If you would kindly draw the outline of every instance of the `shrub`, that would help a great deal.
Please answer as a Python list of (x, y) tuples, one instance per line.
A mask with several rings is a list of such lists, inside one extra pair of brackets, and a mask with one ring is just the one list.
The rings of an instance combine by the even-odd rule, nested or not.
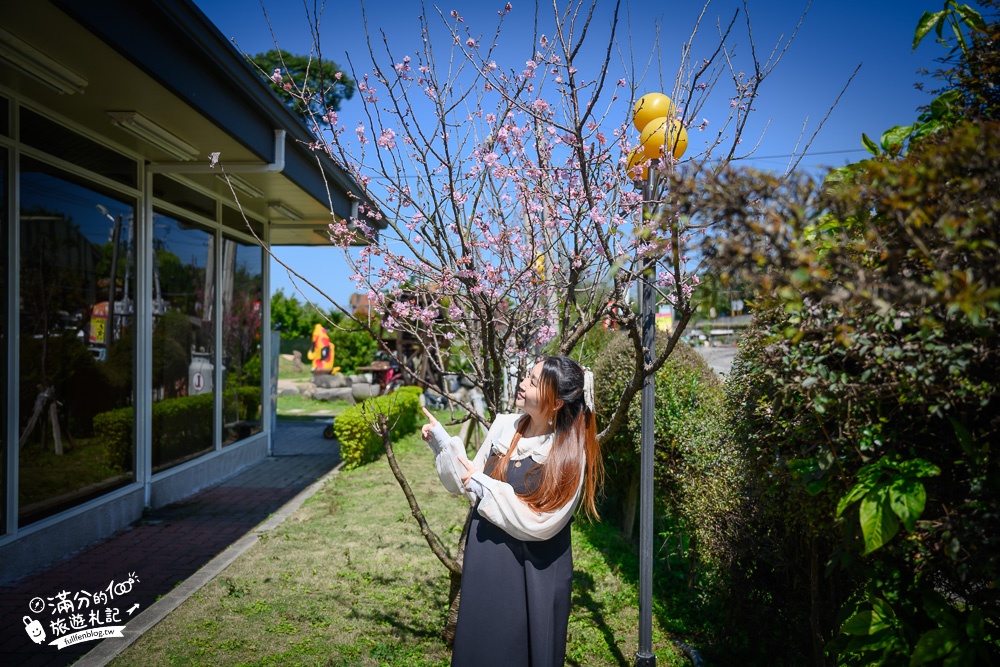
[[(701, 507), (702, 498), (714, 483), (711, 472), (716, 463), (711, 447), (714, 441), (709, 435), (714, 432), (711, 426), (721, 412), (721, 389), (717, 378), (699, 354), (683, 342), (679, 342), (666, 363), (655, 376), (654, 440), (655, 444), (655, 494), (662, 507), (683, 524), (682, 530), (690, 537), (710, 524), (704, 525), (696, 508)], [(624, 531), (628, 536), (634, 523), (639, 480), (641, 432), (641, 406), (638, 398), (629, 407), (627, 421), (611, 440), (604, 444), (606, 471), (604, 512), (622, 518)], [(604, 349), (594, 368), (598, 424), (599, 429), (607, 422), (631, 375), (632, 343), (626, 335), (616, 335)], [(665, 346), (669, 338), (665, 332), (657, 332), (657, 347)]]
[[(262, 394), (260, 385), (255, 386), (241, 386), (236, 388), (236, 396), (238, 400), (239, 409), (237, 413), (238, 420), (255, 420), (260, 419), (260, 413), (262, 398)], [(224, 409), (223, 414), (231, 414), (230, 409)], [(227, 399), (232, 395), (227, 392)]]
[[(161, 400), (153, 404), (152, 415), (152, 465), (154, 469), (188, 454), (193, 451), (211, 447), (213, 443), (214, 402), (212, 393)], [(200, 442), (199, 446), (192, 445)]]
[[(199, 448), (192, 446), (192, 442), (202, 442), (207, 447), (213, 443), (214, 431), (214, 398), (211, 393), (160, 400), (152, 404), (152, 464), (154, 468)], [(107, 464), (118, 470), (131, 470), (133, 463), (134, 408), (128, 407), (107, 411), (94, 416), (93, 421), (94, 434), (105, 443)], [(240, 420), (258, 420), (261, 403), (260, 389), (256, 387), (238, 387), (240, 411), (238, 415)], [(226, 402), (235, 400), (235, 396), (227, 392)]]
[(93, 434), (104, 443), (106, 448), (105, 454), (108, 465), (117, 471), (131, 470), (133, 465), (133, 441), (134, 407), (129, 407), (110, 410), (93, 416)]
[(396, 437), (404, 436), (416, 429), (420, 412), (419, 394), (423, 392), (417, 387), (403, 387), (391, 394), (376, 397), (349, 408), (335, 419), (334, 428), (335, 435), (340, 444), (341, 455), (347, 468), (354, 468), (376, 460), (383, 451), (382, 440), (370, 426), (377, 415), (386, 415), (392, 433)]
[[(839, 664), (983, 664), (997, 664), (1000, 617), (1000, 461), (993, 446), (1000, 432), (996, 406), (1000, 395), (1000, 265), (997, 261), (1000, 124), (962, 125), (919, 142), (903, 160), (869, 160), (852, 167), (852, 180), (825, 194), (823, 228), (802, 242), (803, 253), (829, 278), (801, 282), (793, 293), (809, 296), (762, 311), (756, 329), (742, 342), (729, 385), (730, 433), (744, 465), (744, 509), (732, 517), (728, 608), (734, 613), (727, 636), (747, 638), (749, 645), (732, 649), (748, 664), (821, 662), (825, 653)], [(757, 620), (771, 618), (770, 633)]]
[(194, 336), (193, 328), (186, 315), (179, 311), (172, 310), (157, 319), (153, 332), (152, 354), (153, 358), (152, 373), (152, 387), (164, 387), (169, 397), (176, 397), (177, 388), (183, 380), (187, 379), (190, 362), (190, 351)]

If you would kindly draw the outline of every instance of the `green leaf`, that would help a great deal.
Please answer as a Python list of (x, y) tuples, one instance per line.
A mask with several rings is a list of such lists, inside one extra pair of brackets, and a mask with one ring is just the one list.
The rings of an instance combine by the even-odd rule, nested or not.
[(890, 604), (881, 598), (873, 597), (871, 601), (872, 601), (873, 610), (880, 620), (885, 620), (895, 618), (895, 613)]
[(954, 107), (961, 99), (961, 92), (958, 90), (950, 90), (936, 97), (930, 104), (930, 116), (934, 119), (939, 119), (943, 118), (951, 112)]
[(841, 498), (838, 503), (836, 512), (836, 516), (840, 516), (846, 508), (855, 502), (865, 497), (874, 485), (874, 480), (866, 480), (859, 482), (849, 491), (847, 495)]
[(791, 279), (794, 285), (795, 284), (803, 285), (811, 281), (812, 276), (810, 274), (808, 270), (801, 268), (794, 270), (791, 275)]
[(930, 30), (945, 19), (945, 11), (933, 12), (925, 11), (918, 23), (915, 33), (912, 48), (914, 51)]
[(857, 613), (842, 624), (840, 633), (857, 636), (866, 636), (873, 633), (872, 625), (873, 617), (873, 612), (869, 610), (865, 610)]
[(963, 33), (961, 28), (961, 24), (957, 21), (950, 21), (949, 24), (952, 29), (952, 31), (957, 43), (963, 46), (963, 51), (966, 50), (964, 46)]
[(862, 143), (866, 150), (873, 155), (878, 156), (880, 152), (878, 145), (870, 138), (863, 132), (861, 137)]
[(956, 7), (957, 12), (971, 28), (980, 31), (986, 31), (986, 23), (981, 14), (969, 5), (963, 4)]
[(881, 136), (880, 140), (881, 146), (884, 151), (889, 152), (894, 147), (902, 145), (912, 132), (913, 128), (911, 124), (906, 126), (895, 126), (884, 132)]
[(979, 641), (983, 639), (985, 631), (984, 619), (982, 613), (977, 609), (970, 613), (966, 626), (966, 631), (969, 638), (974, 641)]
[(972, 667), (976, 664), (974, 663), (975, 655), (971, 646), (967, 642), (957, 646), (943, 661), (942, 667)]
[(926, 492), (923, 484), (916, 480), (903, 477), (897, 477), (889, 484), (889, 499), (890, 507), (911, 534), (915, 529), (915, 524), (924, 509), (926, 501)]
[(807, 484), (805, 488), (808, 493), (813, 496), (817, 495), (825, 489), (828, 483), (828, 477), (823, 477)]
[(805, 477), (814, 475), (819, 469), (818, 463), (815, 458), (804, 458), (802, 459), (792, 459), (788, 461), (786, 465), (790, 471), (798, 475)]
[(941, 473), (939, 467), (925, 460), (917, 458), (901, 462), (892, 466), (907, 476), (912, 477), (922, 477), (937, 476)]
[(896, 642), (892, 621), (895, 617), (893, 610), (885, 601), (874, 597), (871, 601), (873, 606), (871, 610), (860, 610), (843, 623), (840, 629), (840, 633), (856, 637), (850, 643), (854, 650), (870, 651), (889, 646)]
[(830, 170), (824, 180), (824, 185), (829, 185), (838, 184), (847, 181), (849, 181), (851, 172), (847, 167), (839, 167)]
[(892, 511), (887, 500), (887, 490), (885, 486), (880, 486), (863, 498), (859, 510), (859, 516), (865, 544), (865, 550), (864, 555), (868, 555), (886, 543), (898, 532), (899, 524), (896, 516)]
[(965, 426), (953, 418), (949, 418), (957, 439), (964, 453), (971, 458), (975, 456), (976, 452), (972, 442), (971, 434)]
[(917, 642), (910, 660), (910, 667), (916, 667), (942, 658), (952, 652), (959, 643), (959, 639), (955, 632), (947, 628), (937, 628), (924, 633)]

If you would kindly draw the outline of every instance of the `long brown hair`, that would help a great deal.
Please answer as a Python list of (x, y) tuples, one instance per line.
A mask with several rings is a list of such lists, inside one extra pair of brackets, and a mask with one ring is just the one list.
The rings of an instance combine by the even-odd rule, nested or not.
[[(584, 475), (581, 503), (586, 513), (594, 519), (599, 518), (594, 499), (603, 477), (603, 467), (594, 414), (586, 405), (584, 394), (584, 368), (566, 356), (543, 358), (539, 381), (540, 402), (554, 422), (553, 442), (544, 465), (535, 467), (541, 469), (541, 480), (534, 490), (519, 497), (533, 510), (539, 512), (553, 511), (571, 501), (579, 484), (580, 474)], [(520, 438), (530, 425), (530, 416), (524, 415), (518, 424), (517, 431), (506, 453), (488, 473), (491, 477), (505, 482), (508, 464)], [(561, 408), (555, 409), (557, 399), (562, 401)]]

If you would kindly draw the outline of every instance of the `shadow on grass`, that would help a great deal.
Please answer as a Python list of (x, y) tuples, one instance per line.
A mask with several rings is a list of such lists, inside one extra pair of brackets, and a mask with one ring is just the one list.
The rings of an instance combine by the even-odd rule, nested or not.
[[(707, 613), (694, 600), (696, 593), (688, 587), (684, 573), (675, 569), (670, 572), (662, 554), (656, 554), (653, 569), (653, 613), (659, 626), (673, 639), (690, 645), (700, 652), (704, 652), (711, 640)], [(638, 545), (626, 542), (616, 527), (606, 523), (581, 521), (580, 528), (592, 545), (599, 550), (606, 563), (624, 580), (639, 589), (639, 562)], [(619, 661), (624, 665), (630, 663)], [(578, 576), (584, 573), (574, 573)]]
[(363, 621), (380, 622), (388, 625), (400, 632), (402, 636), (411, 636), (426, 640), (437, 641), (444, 645), (443, 633), (445, 624), (445, 618), (440, 618), (440, 627), (435, 627), (425, 624), (421, 627), (402, 620), (400, 614), (387, 611), (368, 613), (360, 613), (355, 608), (353, 617)]
[(606, 622), (602, 610), (602, 605), (592, 596), (596, 589), (595, 582), (592, 575), (586, 571), (574, 570), (573, 575), (573, 584), (575, 596), (574, 604), (586, 610), (603, 637), (610, 652), (614, 655), (615, 663), (621, 667), (628, 667), (629, 663), (617, 644), (617, 639), (614, 632)]

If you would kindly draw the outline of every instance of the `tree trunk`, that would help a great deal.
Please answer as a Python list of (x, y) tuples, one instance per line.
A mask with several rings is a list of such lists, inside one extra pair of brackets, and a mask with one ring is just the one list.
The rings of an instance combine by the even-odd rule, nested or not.
[(49, 403), (49, 415), (52, 426), (54, 441), (54, 450), (56, 455), (62, 455), (64, 454), (61, 431), (58, 419), (58, 408), (56, 400)]
[[(39, 393), (35, 401), (32, 414), (19, 439), (19, 449), (23, 447), (34, 430), (43, 411), (47, 402), (54, 392), (54, 387), (48, 387)], [(44, 435), (42, 440), (43, 444), (45, 440)]]
[(453, 648), (457, 624), (458, 612), (460, 601), (460, 595), (461, 575), (450, 572), (449, 608), (446, 617), (446, 624), (443, 635), (449, 649)]
[(471, 525), (473, 512), (472, 507), (468, 512), (459, 542), (456, 558), (451, 558), (437, 534), (431, 530), (411, 488), (396, 460), (390, 437), (390, 431), (385, 414), (374, 415), (374, 426), (382, 439), (388, 463), (393, 474), (407, 499), (411, 512), (432, 552), (449, 571), (450, 588), (449, 593), (449, 604), (443, 636), (450, 648), (453, 643), (457, 624), (462, 568), (465, 550)]

